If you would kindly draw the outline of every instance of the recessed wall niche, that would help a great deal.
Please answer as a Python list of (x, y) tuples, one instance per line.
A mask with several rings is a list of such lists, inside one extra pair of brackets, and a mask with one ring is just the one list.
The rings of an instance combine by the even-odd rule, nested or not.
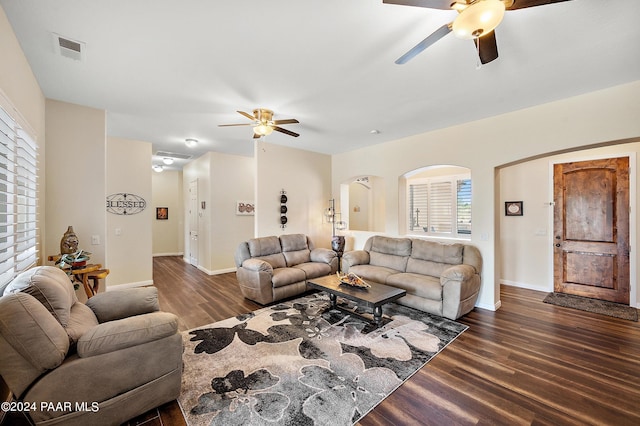
[(385, 204), (384, 179), (378, 176), (366, 175), (361, 175), (350, 178), (341, 185), (340, 208), (342, 218), (346, 218), (348, 230), (355, 231), (385, 232), (386, 209)]

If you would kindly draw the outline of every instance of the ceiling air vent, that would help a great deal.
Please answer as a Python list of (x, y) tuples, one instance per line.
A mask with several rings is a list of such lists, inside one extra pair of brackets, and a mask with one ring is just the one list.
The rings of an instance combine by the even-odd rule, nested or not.
[(86, 47), (86, 43), (61, 36), (52, 32), (54, 48), (54, 51), (62, 56), (78, 61), (83, 61), (84, 57), (83, 53)]
[(192, 155), (183, 154), (167, 152), (165, 151), (158, 151), (154, 154), (157, 156), (165, 158), (172, 158), (176, 159), (187, 160), (192, 158)]

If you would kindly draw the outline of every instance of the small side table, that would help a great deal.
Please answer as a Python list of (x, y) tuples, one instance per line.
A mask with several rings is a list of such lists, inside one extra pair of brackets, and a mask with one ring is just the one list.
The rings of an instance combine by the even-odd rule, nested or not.
[[(101, 264), (89, 264), (76, 268), (63, 268), (64, 271), (73, 275), (74, 281), (81, 282), (88, 298), (90, 298), (99, 292), (99, 280), (104, 278), (110, 273), (109, 269), (103, 269)], [(60, 255), (56, 255), (47, 257), (49, 261), (57, 261), (60, 257)], [(92, 280), (92, 284), (88, 283), (90, 278)]]

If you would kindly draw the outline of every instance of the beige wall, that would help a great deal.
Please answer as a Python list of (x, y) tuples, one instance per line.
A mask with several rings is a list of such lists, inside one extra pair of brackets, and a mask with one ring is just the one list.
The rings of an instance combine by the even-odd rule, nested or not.
[[(235, 214), (236, 201), (254, 200), (254, 191), (255, 171), (253, 158), (210, 152), (186, 165), (183, 170), (184, 247), (185, 261), (189, 259), (190, 236), (189, 231), (190, 225), (189, 202), (190, 198), (189, 189), (191, 182), (197, 181), (198, 200), (197, 204), (198, 242), (197, 246), (198, 258), (197, 267), (210, 274), (234, 271), (235, 265), (233, 255), (237, 246), (240, 242), (253, 237), (254, 229), (254, 216), (239, 216)], [(206, 204), (202, 210), (202, 202)]]
[(151, 170), (152, 149), (151, 143), (109, 137), (107, 141), (106, 160), (106, 189), (101, 198), (101, 209), (105, 211), (105, 196), (120, 193), (134, 194), (146, 200), (146, 208), (140, 213), (125, 215), (106, 213), (106, 266), (111, 270), (107, 280), (108, 287), (124, 285), (129, 286), (153, 285), (152, 258), (152, 222), (155, 218), (155, 210), (152, 205)]
[[(581, 147), (640, 136), (640, 81), (584, 95), (440, 130), (333, 156), (332, 181), (335, 193), (340, 183), (355, 175), (377, 175), (385, 178), (386, 192), (386, 230), (388, 235), (399, 235), (398, 178), (408, 171), (430, 165), (447, 164), (471, 168), (473, 191), (473, 226), (472, 243), (481, 250), (484, 261), (483, 280), (478, 306), (490, 309), (499, 308), (499, 276), (500, 230), (499, 181), (496, 168), (519, 160)], [(371, 233), (351, 232), (349, 236), (359, 249)], [(349, 163), (349, 168), (340, 167)]]
[[(46, 121), (47, 149), (45, 158), (46, 166), (46, 206), (45, 231), (46, 243), (44, 257), (59, 253), (59, 241), (69, 225), (73, 227), (80, 241), (79, 248), (92, 252), (91, 262), (105, 264), (106, 259), (105, 240), (106, 215), (105, 206), (105, 183), (106, 117), (104, 111), (57, 101), (46, 100)], [(92, 236), (98, 236), (100, 244), (92, 245)]]
[[(329, 199), (333, 197), (338, 198), (339, 188), (331, 195), (331, 156), (282, 146), (259, 141), (256, 145), (255, 153), (257, 174), (256, 191), (256, 236), (262, 236), (301, 233), (307, 234), (317, 247), (330, 247), (331, 234), (332, 230), (331, 225), (323, 220), (323, 210), (329, 206)], [(288, 213), (287, 211), (288, 222), (283, 230), (280, 226), (280, 191), (286, 190)]]
[[(154, 256), (183, 255), (184, 251), (184, 221), (183, 196), (183, 186), (182, 171), (174, 170), (166, 170), (160, 173), (151, 172), (152, 180), (152, 202), (150, 206), (154, 215), (152, 228), (153, 240), (152, 252)], [(155, 220), (155, 212), (157, 207), (168, 207), (169, 213), (167, 220)]]

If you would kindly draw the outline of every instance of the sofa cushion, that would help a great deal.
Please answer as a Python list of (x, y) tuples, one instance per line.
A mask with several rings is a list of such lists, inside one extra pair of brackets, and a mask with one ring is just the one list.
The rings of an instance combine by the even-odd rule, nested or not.
[(400, 271), (390, 268), (380, 266), (370, 265), (354, 265), (349, 268), (349, 272), (355, 274), (359, 276), (366, 281), (366, 280), (370, 280), (376, 282), (386, 284), (387, 280), (387, 277), (393, 274), (397, 274), (402, 271)]
[(371, 252), (375, 252), (392, 255), (401, 256), (410, 256), (412, 251), (412, 243), (411, 239), (405, 238), (393, 238), (381, 236), (374, 236), (372, 239)]
[(309, 250), (309, 248), (306, 235), (302, 234), (286, 234), (280, 236), (280, 242), (283, 252), (290, 252), (304, 250)]
[(413, 248), (411, 256), (407, 263), (406, 272), (411, 273), (426, 275), (433, 277), (439, 278), (443, 272), (453, 264), (462, 264), (463, 244), (444, 244), (436, 242), (420, 240), (413, 240)]
[(411, 273), (434, 277), (439, 279), (443, 271), (451, 267), (451, 265), (443, 263), (429, 261), (427, 260), (422, 260), (413, 258), (409, 258), (407, 265), (406, 272)]
[(39, 371), (36, 376), (48, 369), (53, 369), (60, 365), (66, 357), (69, 346), (69, 338), (63, 327), (56, 321), (52, 317), (46, 308), (33, 297), (21, 292), (16, 292), (0, 298), (0, 334), (15, 350), (35, 368)]
[(70, 308), (77, 300), (74, 290), (69, 277), (61, 269), (51, 266), (40, 266), (28, 270), (21, 273), (13, 279), (11, 283), (5, 288), (4, 294), (23, 292), (29, 294), (39, 301), (56, 319), (63, 327), (67, 327), (69, 322)]
[(449, 264), (461, 264), (463, 261), (463, 251), (464, 245), (456, 243), (452, 244), (445, 244), (437, 242), (414, 239), (412, 242), (411, 258)]
[(81, 337), (77, 345), (77, 352), (80, 357), (88, 357), (108, 353), (162, 339), (176, 333), (178, 326), (177, 316), (167, 312), (155, 312), (103, 323), (95, 326)]
[(396, 287), (404, 289), (410, 294), (432, 300), (442, 301), (442, 287), (439, 278), (432, 277), (415, 273), (399, 273), (388, 276), (386, 284)]
[(280, 287), (288, 285), (302, 281), (305, 281), (306, 276), (305, 272), (301, 269), (296, 268), (282, 267), (273, 270), (273, 275), (272, 282), (274, 288)]
[(274, 268), (279, 268), (286, 267), (286, 262), (284, 258), (278, 237), (274, 236), (267, 237), (262, 237), (249, 240), (247, 243), (251, 257), (263, 260), (270, 264)]
[(283, 253), (287, 266), (291, 267), (303, 263), (310, 262), (310, 250), (307, 243), (307, 237), (303, 234), (290, 234), (280, 236), (280, 240)]
[(151, 313), (159, 310), (158, 293), (157, 288), (153, 287), (139, 287), (120, 290), (114, 290), (98, 294), (87, 300), (86, 304), (94, 313), (100, 323), (121, 319), (136, 315)]
[(282, 252), (280, 244), (280, 240), (275, 236), (264, 237), (251, 239), (247, 242), (249, 250), (251, 257), (259, 257), (266, 256)]
[(69, 321), (65, 330), (69, 336), (70, 344), (75, 345), (81, 336), (90, 329), (98, 324), (98, 321), (93, 311), (87, 306), (81, 303), (76, 303), (71, 307)]
[(405, 271), (408, 257), (411, 253), (411, 240), (404, 238), (392, 238), (376, 236), (373, 239), (370, 251), (370, 259), (369, 264), (393, 269), (397, 271)]
[(303, 263), (310, 262), (310, 250), (306, 249), (306, 250), (293, 251), (289, 252), (283, 252), (284, 257), (287, 265), (291, 267)]
[(331, 265), (324, 263), (312, 262), (308, 262), (295, 265), (294, 268), (300, 269), (305, 272), (306, 279), (318, 278), (319, 277), (331, 274)]

